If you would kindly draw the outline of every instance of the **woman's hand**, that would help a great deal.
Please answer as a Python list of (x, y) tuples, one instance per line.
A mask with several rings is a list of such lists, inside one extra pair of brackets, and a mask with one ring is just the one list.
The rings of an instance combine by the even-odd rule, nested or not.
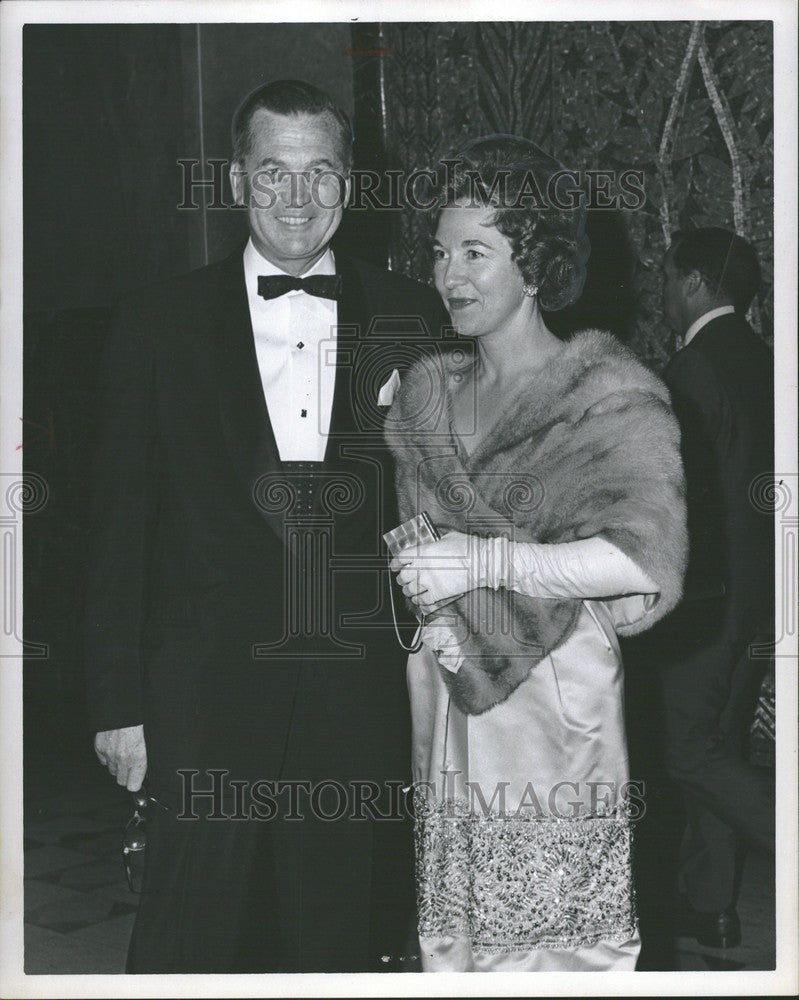
[(485, 562), (481, 553), (486, 541), (478, 536), (451, 531), (437, 541), (424, 543), (418, 546), (410, 546), (394, 557), (390, 565), (391, 569), (399, 574), (397, 578), (405, 595), (426, 614), (432, 613), (444, 603), (469, 591), (486, 585), (482, 568)]

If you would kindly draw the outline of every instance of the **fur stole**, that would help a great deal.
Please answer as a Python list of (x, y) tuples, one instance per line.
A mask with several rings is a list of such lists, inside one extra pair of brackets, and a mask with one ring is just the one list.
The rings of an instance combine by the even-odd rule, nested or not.
[[(618, 630), (622, 635), (645, 631), (679, 602), (687, 555), (683, 470), (679, 450), (679, 430), (665, 385), (608, 332), (587, 329), (574, 335), (546, 367), (534, 375), (519, 398), (496, 400), (504, 415), (469, 455), (467, 437), (460, 444), (450, 432), (448, 382), (463, 364), (463, 352), (456, 350), (418, 360), (405, 375), (386, 420), (385, 435), (396, 461), (398, 502), (402, 521), (425, 509), (439, 528), (486, 536), (506, 532), (512, 538), (543, 543), (567, 542), (600, 534), (621, 549), (660, 586), (659, 598), (639, 621)], [(455, 703), (467, 713), (480, 713), (507, 698), (537, 663), (566, 640), (577, 622), (581, 599), (538, 599), (501, 589), (473, 591), (438, 612), (458, 636), (465, 659), (457, 675), (441, 670)]]

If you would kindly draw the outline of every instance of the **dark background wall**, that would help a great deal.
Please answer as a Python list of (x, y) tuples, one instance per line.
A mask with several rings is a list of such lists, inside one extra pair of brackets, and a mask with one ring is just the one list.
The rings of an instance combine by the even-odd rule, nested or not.
[(23, 69), (25, 304), (27, 311), (110, 305), (135, 287), (198, 266), (229, 251), (247, 231), (239, 213), (209, 209), (198, 191), (198, 210), (181, 210), (183, 173), (179, 159), (227, 159), (230, 154), (230, 119), (243, 94), (271, 77), (300, 76), (323, 87), (351, 114), (354, 106), (350, 28), (344, 24), (270, 25), (28, 25), (24, 32)]
[(24, 293), (26, 309), (59, 309), (110, 303), (125, 290), (126, 275), (157, 276), (186, 255), (187, 221), (172, 211), (174, 182), (168, 183), (183, 141), (183, 99), (178, 28), (169, 25), (156, 32), (148, 26), (35, 26), (25, 27), (23, 57), (24, 213)]
[[(732, 226), (756, 244), (767, 280), (751, 319), (770, 341), (772, 309), (772, 44), (770, 23), (452, 23), (429, 24), (127, 25), (26, 26), (23, 53), (25, 385), (24, 467), (47, 482), (48, 501), (25, 519), (25, 630), (28, 640), (47, 643), (48, 658), (30, 664), (29, 687), (61, 700), (80, 693), (80, 649), (77, 643), (87, 522), (86, 485), (92, 445), (95, 362), (105, 333), (110, 305), (135, 287), (196, 267), (233, 249), (246, 233), (240, 212), (212, 209), (199, 193), (197, 210), (179, 210), (183, 194), (179, 159), (228, 159), (230, 117), (241, 96), (265, 79), (298, 76), (323, 87), (355, 117), (356, 167), (411, 169), (429, 164), (463, 138), (499, 130), (526, 134), (573, 168), (644, 169), (648, 201), (640, 212), (594, 213), (590, 225), (593, 249), (585, 295), (573, 310), (556, 321), (566, 326), (605, 325), (629, 340), (640, 356), (658, 368), (670, 354), (671, 340), (660, 315), (660, 265), (670, 227), (713, 224)], [(427, 280), (426, 251), (418, 217), (411, 209), (396, 213), (348, 213), (338, 239), (363, 256)]]
[(24, 463), (26, 472), (40, 476), (47, 485), (47, 502), (25, 516), (24, 631), (27, 641), (46, 645), (46, 657), (29, 660), (26, 672), (27, 710), (33, 713), (28, 732), (52, 739), (54, 726), (73, 724), (70, 705), (80, 713), (82, 694), (79, 630), (88, 521), (86, 488), (94, 436), (93, 410), (96, 364), (113, 304), (135, 288), (197, 267), (232, 250), (247, 234), (241, 212), (209, 209), (210, 198), (196, 193), (197, 210), (178, 209), (183, 197), (181, 159), (228, 159), (231, 114), (244, 94), (266, 79), (299, 76), (323, 87), (352, 114), (354, 68), (349, 24), (261, 25), (26, 25), (23, 44), (24, 266)]

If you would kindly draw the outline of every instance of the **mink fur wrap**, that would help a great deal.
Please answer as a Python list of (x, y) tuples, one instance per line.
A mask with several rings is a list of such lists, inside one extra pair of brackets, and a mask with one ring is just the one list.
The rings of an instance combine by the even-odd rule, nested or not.
[[(674, 608), (680, 598), (688, 548), (679, 430), (665, 385), (608, 332), (587, 329), (574, 335), (555, 358), (531, 379), (518, 399), (496, 399), (503, 416), (470, 454), (468, 437), (457, 443), (451, 432), (447, 384), (465, 366), (463, 350), (418, 360), (405, 374), (386, 420), (385, 435), (396, 461), (397, 493), (402, 521), (426, 510), (437, 527), (485, 536), (504, 533), (515, 539), (543, 543), (565, 542), (600, 535), (613, 543), (639, 565), (659, 587), (659, 599), (632, 625), (618, 628), (621, 635), (644, 631)], [(457, 634), (465, 660), (457, 674), (441, 669), (454, 701), (462, 710), (475, 715), (506, 699), (537, 663), (566, 640), (577, 622), (581, 599), (540, 599), (501, 589), (473, 591), (437, 612)]]

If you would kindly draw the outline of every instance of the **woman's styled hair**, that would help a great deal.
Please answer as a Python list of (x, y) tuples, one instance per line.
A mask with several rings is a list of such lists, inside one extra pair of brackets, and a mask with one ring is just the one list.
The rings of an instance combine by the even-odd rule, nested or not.
[(575, 176), (531, 141), (515, 135), (493, 134), (470, 141), (451, 156), (441, 160), (436, 178), (446, 177), (446, 183), (439, 185), (431, 222), (435, 228), (443, 206), (465, 202), (479, 206), (495, 206), (494, 225), (511, 243), (512, 256), (526, 284), (537, 287), (542, 309), (553, 311), (568, 307), (579, 298), (585, 282), (590, 243), (585, 233), (586, 212), (578, 189), (575, 208), (552, 203), (562, 197), (563, 191), (556, 192), (558, 176)]

